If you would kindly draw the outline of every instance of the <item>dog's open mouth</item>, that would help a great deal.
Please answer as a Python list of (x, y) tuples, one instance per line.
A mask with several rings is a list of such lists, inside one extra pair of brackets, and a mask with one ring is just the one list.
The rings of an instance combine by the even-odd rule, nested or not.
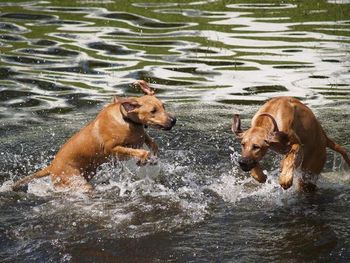
[(145, 125), (152, 127), (153, 128), (154, 128), (168, 131), (172, 129), (172, 128), (175, 124), (176, 122), (176, 118), (173, 118), (171, 122), (165, 125), (157, 124), (153, 124), (151, 123)]
[(251, 168), (246, 166), (241, 166), (243, 165), (240, 166), (241, 168), (244, 172), (248, 172), (252, 169), (253, 169), (253, 167)]
[(165, 127), (160, 128), (163, 130), (169, 131), (167, 130), (171, 130), (173, 126), (167, 126)]
[(258, 162), (254, 160), (242, 158), (242, 159), (239, 160), (239, 164), (242, 170), (246, 172), (250, 171), (251, 170), (258, 165)]
[(173, 126), (165, 126), (157, 124), (148, 124), (147, 126), (151, 127), (156, 129), (165, 130), (167, 131), (172, 129)]

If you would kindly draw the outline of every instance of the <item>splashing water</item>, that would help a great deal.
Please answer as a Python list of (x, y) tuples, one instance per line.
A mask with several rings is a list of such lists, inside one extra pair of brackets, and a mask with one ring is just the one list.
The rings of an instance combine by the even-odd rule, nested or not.
[[(238, 148), (229, 129), (232, 113), (240, 113), (245, 125), (265, 99), (283, 95), (297, 96), (312, 108), (329, 134), (349, 150), (347, 131), (349, 124), (349, 7), (348, 1), (285, 1), (281, 3), (264, 3), (231, 1), (187, 1), (143, 3), (139, 1), (49, 1), (2, 1), (0, 17), (0, 63), (0, 262), (108, 262), (282, 262), (287, 258), (292, 262), (348, 262), (350, 258), (349, 172), (331, 155), (318, 183), (319, 189), (314, 195), (299, 194), (294, 187), (284, 192), (277, 183), (279, 157), (267, 156), (263, 164), (269, 179), (265, 184), (259, 184), (237, 168), (235, 150), (232, 157), (228, 145)], [(135, 79), (143, 79), (153, 83), (159, 97), (179, 120), (174, 131), (164, 134), (151, 134), (159, 144), (162, 158), (157, 166), (137, 167), (134, 161), (123, 163), (113, 162), (103, 165), (92, 182), (95, 190), (90, 194), (54, 191), (48, 178), (31, 182), (27, 193), (9, 191), (14, 181), (47, 165), (60, 145), (92, 117), (113, 95), (136, 96), (128, 84)]]

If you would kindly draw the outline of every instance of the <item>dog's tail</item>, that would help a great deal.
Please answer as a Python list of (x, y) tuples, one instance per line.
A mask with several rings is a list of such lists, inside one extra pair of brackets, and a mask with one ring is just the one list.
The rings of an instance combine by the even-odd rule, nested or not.
[(50, 174), (48, 167), (45, 168), (31, 175), (25, 177), (21, 179), (16, 182), (15, 183), (12, 187), (13, 191), (19, 191), (21, 188), (22, 187), (27, 184), (31, 181), (37, 178), (39, 178), (47, 176)]
[(331, 139), (326, 136), (327, 140), (327, 147), (328, 147), (333, 150), (341, 154), (348, 165), (350, 166), (350, 159), (348, 155), (346, 150), (341, 146), (335, 142)]

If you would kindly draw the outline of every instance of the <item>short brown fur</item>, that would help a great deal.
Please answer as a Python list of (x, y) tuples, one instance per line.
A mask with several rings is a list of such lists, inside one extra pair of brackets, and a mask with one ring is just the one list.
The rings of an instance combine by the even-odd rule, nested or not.
[(146, 132), (144, 127), (147, 126), (168, 130), (172, 128), (176, 121), (176, 119), (166, 112), (163, 103), (153, 95), (154, 93), (145, 81), (137, 81), (135, 84), (140, 86), (147, 95), (140, 97), (119, 98), (115, 97), (112, 103), (103, 108), (96, 118), (75, 134), (64, 144), (58, 152), (50, 165), (42, 170), (30, 176), (25, 177), (14, 184), (13, 189), (17, 190), (23, 185), (34, 179), (50, 175), (55, 188), (77, 187), (89, 191), (92, 187), (89, 181), (95, 174), (97, 167), (103, 163), (107, 162), (111, 156), (115, 156), (121, 159), (132, 157), (137, 158), (140, 165), (145, 164), (150, 158), (152, 154), (148, 151), (140, 148), (145, 144), (150, 148), (154, 155), (158, 155), (158, 146)]
[(262, 171), (259, 162), (270, 148), (275, 151), (285, 155), (281, 165), (281, 173), (279, 177), (279, 183), (285, 190), (293, 185), (293, 175), (296, 168), (300, 167), (304, 176), (298, 181), (300, 189), (311, 190), (315, 189), (315, 183), (318, 175), (322, 170), (326, 161), (326, 146), (340, 153), (348, 165), (350, 165), (350, 160), (345, 149), (336, 143), (328, 137), (312, 112), (309, 108), (298, 100), (292, 97), (278, 97), (270, 100), (263, 105), (254, 116), (251, 122), (251, 128), (245, 131), (241, 131), (239, 115), (234, 116), (232, 128), (233, 132), (241, 139), (242, 149), (241, 159), (239, 161), (241, 168), (246, 171), (250, 170), (252, 175), (258, 182), (266, 182), (266, 176)]

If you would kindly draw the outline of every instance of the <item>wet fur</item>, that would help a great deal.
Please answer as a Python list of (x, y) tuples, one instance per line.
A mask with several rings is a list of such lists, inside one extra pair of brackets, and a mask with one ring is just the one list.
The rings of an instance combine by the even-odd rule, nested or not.
[[(123, 159), (132, 157), (137, 158), (140, 165), (147, 163), (151, 156), (150, 152), (140, 148), (145, 144), (150, 148), (154, 155), (158, 155), (158, 146), (146, 132), (144, 126), (151, 126), (162, 129), (170, 129), (175, 124), (176, 119), (166, 112), (163, 103), (153, 95), (151, 91), (144, 90), (147, 95), (140, 97), (119, 98), (115, 97), (111, 103), (101, 110), (97, 117), (69, 139), (61, 148), (50, 165), (42, 170), (32, 175), (26, 177), (16, 182), (13, 187), (13, 190), (18, 190), (24, 185), (34, 179), (50, 175), (55, 188), (82, 188), (88, 192), (92, 187), (89, 181), (95, 174), (97, 167), (103, 163), (109, 161), (111, 156), (115, 156), (119, 159)], [(139, 85), (145, 85), (143, 89), (148, 88), (147, 83), (142, 81)]]
[(322, 170), (326, 161), (326, 149), (327, 147), (340, 153), (348, 165), (350, 165), (350, 159), (345, 149), (328, 137), (312, 112), (309, 108), (298, 100), (292, 97), (278, 97), (270, 100), (261, 107), (252, 119), (250, 128), (245, 131), (241, 130), (239, 116), (235, 114), (233, 122), (232, 129), (241, 141), (242, 146), (242, 150), (240, 162), (241, 167), (246, 171), (250, 170), (252, 175), (258, 182), (266, 182), (266, 176), (262, 171), (259, 163), (269, 148), (284, 155), (281, 165), (281, 172), (279, 178), (280, 185), (286, 190), (293, 185), (293, 175), (298, 167), (306, 176), (299, 179), (298, 184), (299, 188), (305, 190), (312, 190), (316, 188), (314, 183), (317, 179), (318, 175)]

